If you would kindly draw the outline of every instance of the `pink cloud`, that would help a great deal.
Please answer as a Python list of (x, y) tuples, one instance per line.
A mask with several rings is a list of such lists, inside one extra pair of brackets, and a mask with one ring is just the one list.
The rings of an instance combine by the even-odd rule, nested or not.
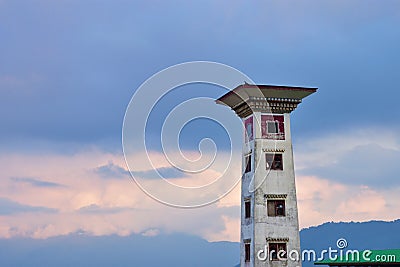
[[(0, 155), (0, 166), (3, 175), (0, 181), (0, 196), (25, 205), (50, 208), (59, 211), (55, 213), (27, 212), (0, 216), (0, 237), (26, 236), (41, 238), (79, 232), (95, 235), (146, 233), (150, 228), (162, 232), (182, 232), (197, 235), (212, 241), (223, 240), (238, 241), (240, 231), (240, 186), (235, 187), (233, 191), (216, 203), (202, 208), (194, 209), (178, 209), (163, 205), (147, 196), (128, 176), (110, 179), (106, 179), (94, 170), (111, 162), (123, 173), (126, 168), (122, 155), (108, 153), (98, 150), (92, 150), (70, 155), (50, 154), (42, 155), (22, 154)], [(397, 192), (400, 188), (380, 189), (347, 185), (314, 176), (297, 176), (297, 188), (300, 223), (302, 228), (323, 223), (327, 221), (362, 221), (374, 219), (391, 220), (400, 216), (393, 211), (400, 210), (400, 197)], [(218, 171), (209, 170), (200, 176), (196, 182), (184, 180), (194, 178), (180, 177), (173, 180), (180, 185), (189, 185), (207, 183), (212, 175), (218, 176)], [(10, 179), (10, 177), (36, 177), (30, 182), (20, 182), (26, 180)], [(35, 186), (42, 181), (63, 186)], [(241, 171), (239, 164), (236, 169), (230, 170), (232, 177)], [(161, 160), (157, 167), (164, 167), (166, 163)], [(142, 158), (137, 155), (137, 163), (141, 164)], [(161, 159), (161, 154), (153, 157)], [(152, 179), (148, 183), (156, 183)], [(147, 233), (153, 234), (154, 230)]]

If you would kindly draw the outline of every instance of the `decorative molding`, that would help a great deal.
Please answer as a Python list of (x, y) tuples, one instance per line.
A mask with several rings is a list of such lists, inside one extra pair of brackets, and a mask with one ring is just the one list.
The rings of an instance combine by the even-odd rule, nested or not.
[(262, 151), (265, 152), (275, 152), (282, 153), (286, 150), (283, 148), (262, 148)]
[(251, 243), (251, 239), (243, 239), (243, 243)]
[(251, 196), (246, 196), (248, 197), (244, 197), (244, 201), (248, 201), (251, 200)]
[(276, 238), (267, 237), (266, 240), (268, 242), (288, 242), (289, 240), (289, 238), (288, 237)]
[(286, 199), (287, 195), (288, 194), (265, 194), (265, 198), (270, 199)]
[(275, 98), (267, 97), (269, 98), (257, 97), (250, 97), (247, 101), (238, 103), (238, 105), (231, 107), (237, 114), (239, 117), (243, 118), (247, 117), (253, 113), (253, 111), (260, 112), (274, 113), (277, 114), (290, 113), (297, 108), (297, 104), (301, 103), (301, 99), (283, 98)]

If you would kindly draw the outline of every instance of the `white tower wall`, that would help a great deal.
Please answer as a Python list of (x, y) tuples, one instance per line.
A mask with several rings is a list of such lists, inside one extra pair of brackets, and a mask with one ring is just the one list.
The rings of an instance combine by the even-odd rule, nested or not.
[[(245, 138), (242, 151), (243, 155), (242, 164), (244, 172), (241, 185), (241, 244), (240, 267), (301, 267), (301, 256), (296, 192), (293, 153), (290, 126), (290, 114), (305, 97), (315, 92), (317, 88), (313, 88), (244, 84), (218, 99), (217, 102), (231, 107), (243, 121), (246, 131), (250, 131), (250, 138)], [(251, 159), (251, 168), (246, 168), (249, 155)], [(272, 249), (276, 252), (281, 250), (282, 254), (273, 253)]]

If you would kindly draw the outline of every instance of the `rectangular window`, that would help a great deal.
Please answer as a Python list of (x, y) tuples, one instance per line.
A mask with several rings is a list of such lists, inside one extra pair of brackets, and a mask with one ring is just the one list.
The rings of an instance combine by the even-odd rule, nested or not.
[(279, 122), (277, 121), (267, 121), (267, 133), (270, 134), (275, 134), (279, 133)]
[(284, 116), (282, 115), (263, 114), (262, 116), (261, 114), (261, 134), (262, 138), (280, 140), (285, 140), (285, 131), (284, 120)]
[(252, 116), (250, 117), (249, 118), (245, 120), (244, 125), (245, 123), (245, 139), (246, 141), (250, 141), (253, 140), (253, 118)]
[[(269, 243), (269, 254), (270, 260), (275, 260), (286, 259), (287, 257), (286, 243)], [(279, 258), (278, 256), (279, 254)]]
[(244, 244), (245, 254), (245, 262), (250, 262), (250, 243), (246, 243)]
[(281, 216), (285, 216), (285, 200), (267, 200), (267, 204), (268, 216), (275, 217)]
[(249, 155), (245, 157), (245, 165), (246, 163), (245, 168), (245, 173), (251, 172), (251, 155)]
[(282, 154), (268, 153), (266, 155), (266, 169), (269, 170), (269, 169), (274, 170), (283, 170), (283, 156)]
[(251, 204), (250, 200), (247, 200), (244, 202), (245, 206), (244, 204), (245, 210), (245, 218), (250, 218), (251, 216)]

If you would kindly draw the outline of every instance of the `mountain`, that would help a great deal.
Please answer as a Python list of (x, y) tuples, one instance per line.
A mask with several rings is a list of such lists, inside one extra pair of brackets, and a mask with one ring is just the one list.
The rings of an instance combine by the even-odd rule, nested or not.
[[(335, 223), (331, 222), (301, 230), (300, 234), (301, 242), (301, 249), (312, 249), (319, 252), (330, 247), (333, 249), (338, 249), (336, 242), (341, 238), (347, 240), (347, 247), (343, 250), (352, 249), (363, 250), (386, 249), (393, 248), (400, 249), (400, 219), (390, 222), (380, 221)], [(303, 261), (303, 267), (309, 267), (314, 266), (311, 262)]]
[(90, 266), (103, 267), (108, 266), (112, 267), (127, 266), (141, 267), (148, 266), (227, 266), (231, 267), (238, 262), (239, 244), (231, 242), (209, 242), (198, 237), (180, 234), (162, 235), (151, 237), (147, 237), (139, 235), (132, 235), (127, 237), (113, 236), (105, 236), (97, 237), (74, 234), (67, 236), (57, 237), (40, 240), (36, 239), (0, 239), (0, 266), (11, 267), (86, 267)]
[[(123, 266), (147, 267), (205, 266), (212, 267), (235, 266), (239, 261), (239, 243), (229, 242), (210, 242), (195, 236), (180, 234), (162, 234), (155, 236), (130, 235), (126, 237), (114, 236), (104, 236), (96, 237), (78, 233), (66, 236), (62, 236), (45, 239), (34, 239), (22, 238), (0, 239), (0, 266), (15, 267), (85, 267), (90, 266), (103, 267), (110, 266), (114, 267)], [(317, 252), (330, 247), (336, 249), (336, 241), (340, 238), (347, 239), (348, 249), (377, 249), (400, 248), (400, 220), (389, 222), (380, 221), (340, 223), (325, 223), (321, 225), (304, 229), (300, 232), (302, 249), (313, 249)], [(307, 267), (314, 266), (311, 262), (304, 262), (302, 266)]]

